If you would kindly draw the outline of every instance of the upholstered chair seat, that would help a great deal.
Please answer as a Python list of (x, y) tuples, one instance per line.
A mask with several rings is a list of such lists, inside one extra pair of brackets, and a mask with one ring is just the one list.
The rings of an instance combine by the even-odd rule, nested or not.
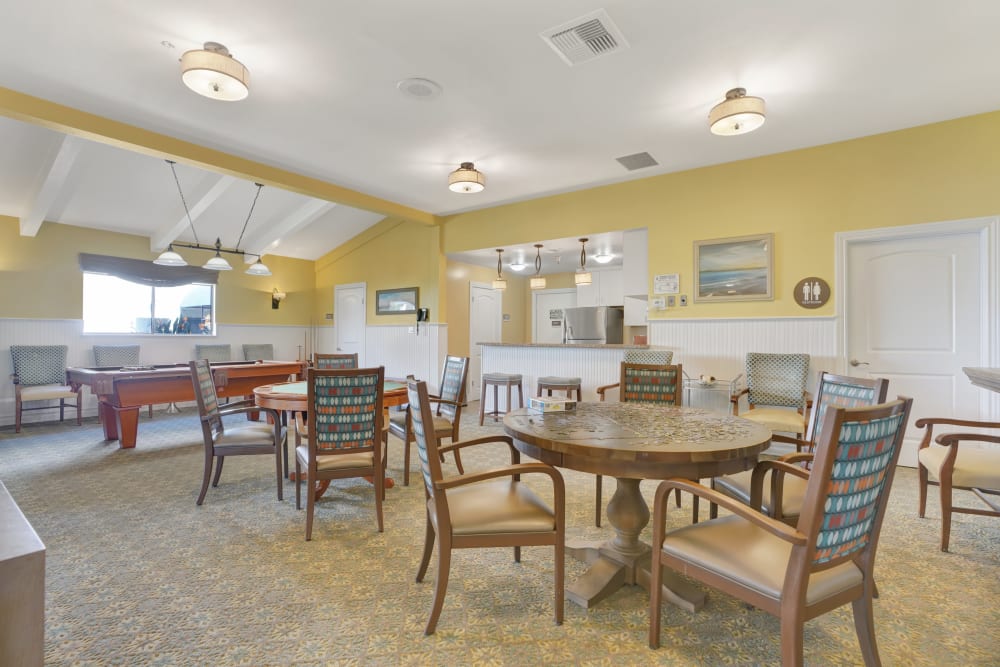
[[(783, 353), (751, 353), (746, 354), (746, 388), (731, 397), (733, 413), (769, 428), (775, 432), (791, 433), (800, 438), (806, 431), (810, 399), (806, 389), (810, 360), (809, 354)], [(739, 413), (739, 404), (741, 396), (745, 396), (749, 410)]]
[(766, 408), (758, 408), (742, 413), (740, 416), (766, 427), (775, 432), (783, 432), (800, 434), (804, 432), (803, 426), (805, 422), (803, 415), (791, 410), (765, 407)]
[(253, 443), (270, 440), (273, 436), (274, 428), (272, 425), (264, 423), (250, 423), (248, 424), (226, 429), (215, 438), (215, 447), (226, 445), (239, 445)]
[[(317, 469), (321, 471), (336, 470), (343, 470), (357, 468), (369, 468), (373, 466), (373, 453), (369, 451), (356, 453), (329, 455), (318, 455), (316, 458)], [(307, 446), (300, 446), (296, 448), (296, 454), (304, 460), (308, 460), (309, 454)]]
[[(456, 535), (463, 535), (538, 532), (553, 532), (556, 527), (556, 518), (552, 511), (540, 497), (524, 485), (504, 479), (447, 490), (452, 533)], [(430, 516), (436, 525), (436, 514), (430, 506)], [(435, 501), (429, 500), (430, 505)]]
[(21, 397), (23, 401), (29, 401), (48, 400), (66, 398), (75, 398), (76, 394), (69, 385), (47, 385), (24, 387), (21, 390)]
[[(65, 406), (75, 407), (77, 425), (81, 425), (81, 399), (78, 391), (67, 385), (67, 363), (68, 345), (11, 345), (10, 349), (13, 373), (11, 377), (14, 385), (15, 401), (15, 432), (21, 432), (22, 412), (59, 408), (59, 420), (63, 422)], [(24, 407), (25, 402), (59, 400), (58, 406)], [(74, 403), (66, 403), (67, 399), (74, 399)]]
[[(963, 448), (957, 453), (951, 480), (953, 486), (984, 489), (1000, 489), (1000, 458), (996, 449), (985, 449)], [(927, 470), (929, 478), (933, 481), (940, 482), (940, 474), (949, 450), (945, 447), (928, 447), (918, 451), (918, 460)]]

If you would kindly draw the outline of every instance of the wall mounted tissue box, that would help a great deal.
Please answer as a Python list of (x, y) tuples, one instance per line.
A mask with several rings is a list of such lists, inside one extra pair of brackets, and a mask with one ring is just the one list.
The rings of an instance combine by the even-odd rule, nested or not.
[(576, 406), (576, 401), (564, 398), (550, 397), (528, 397), (528, 409), (533, 412), (539, 413), (556, 412), (562, 412), (575, 410)]

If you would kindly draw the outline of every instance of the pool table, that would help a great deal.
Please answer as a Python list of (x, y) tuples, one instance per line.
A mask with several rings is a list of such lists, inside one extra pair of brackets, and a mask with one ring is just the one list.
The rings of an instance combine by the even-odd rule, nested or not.
[[(139, 409), (144, 405), (196, 400), (188, 363), (166, 365), (114, 368), (86, 368), (72, 367), (67, 370), (68, 383), (76, 389), (86, 385), (99, 400), (99, 409), (106, 440), (118, 440), (121, 448), (134, 448), (136, 444)], [(295, 361), (248, 361), (244, 362), (219, 362), (211, 364), (218, 397), (238, 397), (253, 396), (253, 389), (257, 386), (287, 381), (304, 374), (305, 362)]]

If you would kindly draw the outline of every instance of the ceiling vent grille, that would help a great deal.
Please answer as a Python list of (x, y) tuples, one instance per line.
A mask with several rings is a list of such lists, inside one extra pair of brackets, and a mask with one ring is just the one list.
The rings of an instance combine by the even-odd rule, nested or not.
[(571, 66), (621, 51), (630, 47), (623, 35), (604, 10), (598, 10), (584, 16), (556, 27), (544, 31), (539, 35), (567, 64)]
[(648, 152), (643, 152), (617, 158), (615, 159), (624, 167), (630, 171), (655, 166), (659, 164)]

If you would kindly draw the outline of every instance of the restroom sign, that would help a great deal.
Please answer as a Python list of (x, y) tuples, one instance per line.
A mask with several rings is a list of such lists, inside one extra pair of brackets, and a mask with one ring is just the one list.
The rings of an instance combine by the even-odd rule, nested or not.
[(821, 307), (828, 302), (830, 295), (830, 289), (826, 281), (818, 277), (808, 277), (799, 281), (794, 288), (793, 296), (798, 305), (810, 309)]

